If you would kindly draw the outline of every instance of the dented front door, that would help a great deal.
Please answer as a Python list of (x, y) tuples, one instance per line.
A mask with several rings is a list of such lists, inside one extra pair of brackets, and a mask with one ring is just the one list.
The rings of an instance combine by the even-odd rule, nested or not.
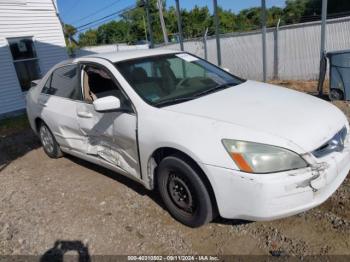
[(100, 113), (95, 111), (93, 105), (88, 103), (80, 103), (77, 107), (77, 116), (79, 127), (85, 138), (84, 151), (89, 155), (99, 158), (103, 161), (106, 161), (122, 169), (129, 174), (136, 177), (140, 177), (136, 133), (136, 115), (132, 113), (118, 112), (110, 112)]

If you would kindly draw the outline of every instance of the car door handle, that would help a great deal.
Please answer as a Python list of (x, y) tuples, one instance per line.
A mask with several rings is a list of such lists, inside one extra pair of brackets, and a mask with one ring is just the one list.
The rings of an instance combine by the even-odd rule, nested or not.
[(78, 112), (77, 115), (82, 118), (92, 118), (93, 116), (93, 114), (88, 112)]

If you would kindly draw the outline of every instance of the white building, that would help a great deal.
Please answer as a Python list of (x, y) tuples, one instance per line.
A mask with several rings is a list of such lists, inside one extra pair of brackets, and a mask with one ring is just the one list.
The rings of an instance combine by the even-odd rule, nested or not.
[(52, 66), (68, 57), (65, 44), (64, 36), (58, 15), (56, 0), (0, 0), (0, 117), (10, 113), (23, 110), (25, 107), (25, 101), (24, 96), (29, 87), (32, 80), (41, 78)]

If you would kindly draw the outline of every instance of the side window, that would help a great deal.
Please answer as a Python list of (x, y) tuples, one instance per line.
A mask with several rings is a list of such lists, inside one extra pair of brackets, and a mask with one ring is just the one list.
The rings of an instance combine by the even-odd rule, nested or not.
[(79, 69), (77, 65), (68, 65), (59, 68), (54, 71), (46, 83), (44, 87), (42, 92), (44, 92), (48, 94), (75, 100), (82, 100), (82, 93), (79, 76)]
[(121, 104), (122, 108), (127, 109), (131, 109), (131, 103), (123, 93), (111, 76), (110, 73), (103, 69), (96, 66), (87, 65), (83, 69), (83, 89), (84, 101), (91, 104), (94, 100), (108, 96), (114, 96), (120, 99)]
[(49, 94), (50, 90), (51, 81), (52, 77), (52, 75), (50, 75), (45, 84), (43, 88), (42, 89), (41, 93), (48, 94)]

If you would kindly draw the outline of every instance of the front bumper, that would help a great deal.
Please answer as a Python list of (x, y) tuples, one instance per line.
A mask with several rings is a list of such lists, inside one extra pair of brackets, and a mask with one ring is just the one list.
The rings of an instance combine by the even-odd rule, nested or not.
[(203, 166), (213, 188), (217, 203), (220, 215), (225, 218), (231, 218), (251, 220), (271, 220), (289, 216), (305, 211), (319, 205), (325, 201), (334, 193), (344, 180), (349, 172), (350, 168), (350, 148), (348, 144), (342, 152), (334, 152), (325, 157), (318, 159), (316, 163), (310, 167), (302, 169), (270, 174), (250, 174), (234, 170), (208, 165)]

